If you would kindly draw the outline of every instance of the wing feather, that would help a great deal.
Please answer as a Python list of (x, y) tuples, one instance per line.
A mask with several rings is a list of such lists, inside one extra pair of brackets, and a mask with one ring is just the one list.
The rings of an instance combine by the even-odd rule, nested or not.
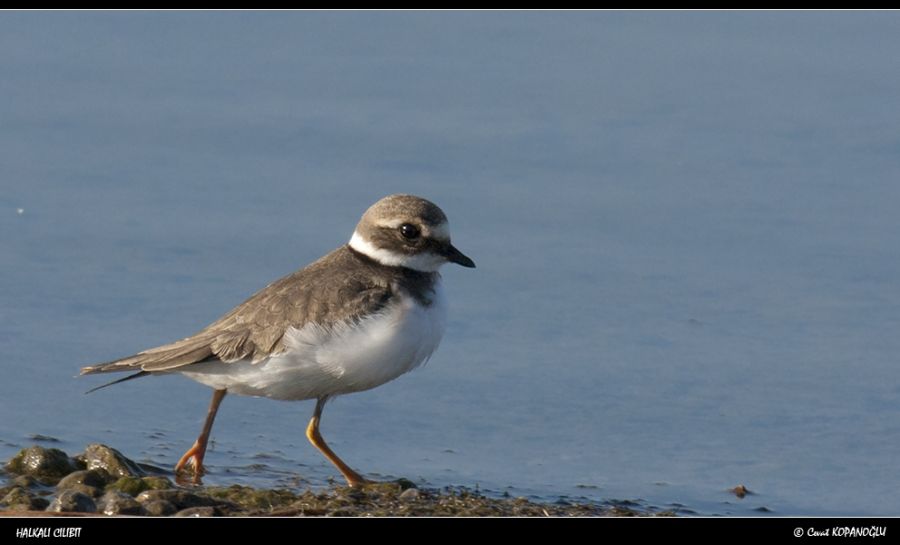
[(203, 361), (218, 360), (225, 363), (248, 359), (255, 363), (284, 350), (284, 336), (289, 327), (302, 328), (307, 322), (317, 322), (326, 327), (358, 318), (384, 307), (392, 293), (391, 282), (376, 275), (359, 274), (359, 263), (350, 250), (343, 246), (314, 263), (271, 284), (195, 335), (169, 344), (146, 350), (128, 357), (82, 368), (80, 374), (88, 374), (135, 370), (150, 372), (165, 372)]

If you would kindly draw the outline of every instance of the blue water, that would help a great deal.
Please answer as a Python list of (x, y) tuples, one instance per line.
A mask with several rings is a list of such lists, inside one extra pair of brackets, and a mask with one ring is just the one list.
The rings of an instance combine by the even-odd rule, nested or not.
[[(181, 377), (143, 379), (84, 396), (100, 379), (74, 378), (79, 366), (122, 356), (193, 333), (266, 284), (345, 242), (364, 208), (385, 194), (410, 191), (438, 202), (451, 219), (455, 244), (478, 262), (478, 269), (445, 268), (451, 315), (443, 345), (426, 367), (375, 390), (338, 399), (325, 412), (322, 431), (339, 454), (370, 477), (407, 477), (429, 486), (457, 485), (539, 499), (632, 500), (650, 508), (709, 514), (896, 515), (900, 510), (900, 474), (895, 469), (900, 437), (900, 213), (900, 13), (25, 13), (3, 12), (0, 16), (0, 366), (0, 459), (46, 434), (72, 454), (91, 442), (106, 442), (135, 458), (169, 468), (197, 436), (210, 391)], [(338, 475), (302, 436), (313, 405), (233, 397), (226, 398), (215, 427), (207, 483), (318, 487)], [(756, 493), (740, 500), (726, 490), (740, 483)]]

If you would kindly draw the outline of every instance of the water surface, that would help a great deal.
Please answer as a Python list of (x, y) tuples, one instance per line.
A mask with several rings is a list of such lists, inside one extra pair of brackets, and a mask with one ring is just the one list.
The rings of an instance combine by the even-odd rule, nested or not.
[[(900, 15), (891, 13), (4, 13), (0, 17), (0, 337), (5, 352), (0, 390), (0, 457), (7, 458), (42, 433), (73, 454), (91, 442), (105, 442), (136, 458), (169, 468), (192, 442), (205, 414), (210, 390), (179, 377), (142, 379), (84, 396), (100, 380), (74, 378), (80, 365), (108, 360), (185, 336), (206, 325), (259, 288), (347, 241), (362, 210), (386, 193), (411, 192), (435, 200), (450, 216), (455, 244), (476, 260), (479, 269), (446, 268), (451, 317), (443, 345), (426, 367), (375, 390), (338, 399), (327, 407), (322, 430), (338, 453), (371, 477), (408, 477), (429, 486), (459, 485), (539, 499), (633, 500), (647, 506), (711, 514), (898, 514), (900, 482), (895, 466), (900, 428), (898, 393), (900, 238)], [(216, 425), (207, 483), (319, 487), (337, 474), (302, 436), (313, 405), (233, 397), (226, 398)], [(756, 493), (740, 501), (726, 490), (740, 483)]]

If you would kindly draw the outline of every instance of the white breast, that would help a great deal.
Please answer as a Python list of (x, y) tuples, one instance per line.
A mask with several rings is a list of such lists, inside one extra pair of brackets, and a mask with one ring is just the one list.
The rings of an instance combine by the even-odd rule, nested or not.
[(296, 400), (338, 395), (370, 389), (394, 379), (427, 361), (441, 340), (446, 325), (446, 305), (441, 284), (437, 280), (432, 304), (424, 306), (411, 296), (403, 295), (381, 311), (355, 323), (343, 323), (328, 329), (311, 323), (300, 329), (290, 329), (285, 336), (286, 352), (255, 364), (245, 361), (227, 363), (213, 362), (191, 365), (181, 373), (216, 389), (226, 388), (230, 393), (287, 400)]

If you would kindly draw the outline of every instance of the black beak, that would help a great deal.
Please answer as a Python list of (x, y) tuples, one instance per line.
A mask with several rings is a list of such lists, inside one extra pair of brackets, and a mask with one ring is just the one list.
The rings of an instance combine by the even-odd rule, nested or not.
[(468, 268), (475, 268), (476, 265), (472, 259), (466, 256), (451, 244), (448, 244), (444, 249), (443, 254), (449, 262), (455, 263)]

